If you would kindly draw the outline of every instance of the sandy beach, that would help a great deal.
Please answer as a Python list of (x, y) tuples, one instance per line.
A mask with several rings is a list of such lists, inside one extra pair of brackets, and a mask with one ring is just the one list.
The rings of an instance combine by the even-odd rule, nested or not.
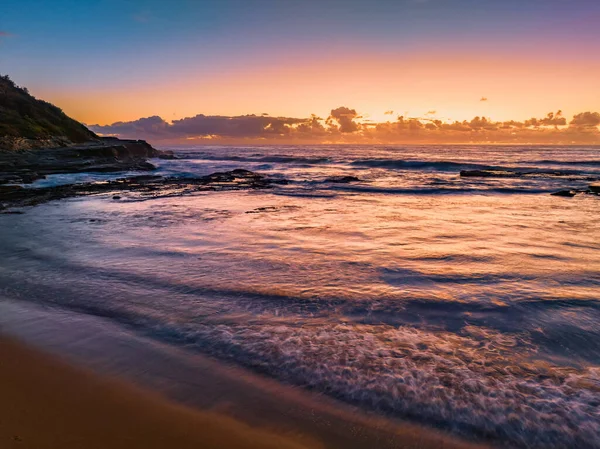
[(267, 448), (404, 448), (432, 449), (436, 448), (475, 449), (489, 446), (466, 441), (435, 430), (406, 422), (366, 414), (320, 395), (288, 386), (203, 356), (160, 345), (115, 328), (105, 321), (79, 315), (20, 306), (4, 300), (0, 305), (0, 398), (0, 448), (184, 448), (188, 447)]
[(0, 340), (1, 367), (0, 372), (0, 395), (2, 402), (0, 409), (0, 448), (60, 448), (64, 449), (125, 448), (290, 448), (320, 447), (316, 444), (298, 443), (284, 437), (255, 430), (230, 418), (214, 413), (199, 412), (168, 402), (159, 396), (112, 379), (101, 378), (87, 371), (67, 364), (3, 336)]

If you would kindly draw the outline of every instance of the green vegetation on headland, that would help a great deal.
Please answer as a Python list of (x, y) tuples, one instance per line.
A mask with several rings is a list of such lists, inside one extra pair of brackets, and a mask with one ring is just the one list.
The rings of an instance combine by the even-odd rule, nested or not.
[(37, 99), (30, 94), (26, 88), (17, 86), (8, 75), (0, 75), (0, 148), (4, 140), (5, 146), (10, 147), (10, 142), (16, 139), (28, 139), (42, 141), (57, 139), (66, 143), (79, 143), (97, 139), (96, 135), (82, 124), (70, 118), (59, 108), (45, 101)]
[(49, 103), (35, 98), (29, 94), (26, 88), (19, 87), (7, 76), (0, 76), (0, 200), (2, 200), (2, 185), (12, 185), (9, 190), (14, 190), (17, 184), (27, 184), (54, 174), (89, 172), (102, 173), (155, 170), (155, 166), (148, 162), (147, 158), (174, 158), (173, 153), (156, 150), (145, 141), (100, 137), (63, 113), (61, 109)]

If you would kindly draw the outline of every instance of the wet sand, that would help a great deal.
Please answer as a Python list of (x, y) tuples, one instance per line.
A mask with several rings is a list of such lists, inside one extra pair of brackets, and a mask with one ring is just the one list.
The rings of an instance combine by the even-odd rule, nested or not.
[(285, 437), (254, 429), (221, 414), (195, 411), (169, 402), (157, 395), (112, 379), (105, 379), (39, 352), (7, 338), (0, 338), (0, 395), (2, 402), (0, 409), (0, 448), (66, 449), (123, 448), (285, 448), (320, 447), (316, 444), (294, 442)]

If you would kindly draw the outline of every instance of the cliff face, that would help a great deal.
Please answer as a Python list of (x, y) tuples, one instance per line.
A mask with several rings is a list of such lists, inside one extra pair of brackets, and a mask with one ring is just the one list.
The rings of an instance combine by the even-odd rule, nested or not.
[(65, 115), (61, 109), (49, 103), (31, 96), (26, 88), (19, 87), (7, 76), (0, 76), (0, 149), (9, 150), (24, 150), (36, 148), (45, 148), (60, 147), (75, 143), (80, 143), (98, 139), (97, 135), (78, 122)]

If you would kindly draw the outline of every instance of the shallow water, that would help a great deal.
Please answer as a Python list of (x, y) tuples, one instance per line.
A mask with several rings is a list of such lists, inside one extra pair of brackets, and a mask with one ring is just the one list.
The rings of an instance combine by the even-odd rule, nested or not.
[[(369, 147), (174, 148), (183, 159), (157, 162), (161, 174), (186, 177), (241, 167), (293, 181), (266, 191), (220, 192), (147, 200), (130, 194), (115, 202), (110, 195), (46, 204), (26, 211), (24, 215), (1, 215), (0, 282), (6, 297), (52, 305), (106, 318), (163, 341), (192, 348), (383, 413), (414, 419), (469, 435), (479, 435), (522, 447), (600, 447), (600, 198), (586, 194), (564, 199), (548, 193), (565, 188), (584, 188), (600, 176), (600, 147), (419, 147), (401, 148)], [(471, 169), (492, 169), (528, 173), (520, 178), (460, 178), (459, 171)], [(353, 175), (362, 180), (351, 184), (327, 183), (328, 176)], [(42, 181), (45, 185), (75, 181), (64, 175)]]

